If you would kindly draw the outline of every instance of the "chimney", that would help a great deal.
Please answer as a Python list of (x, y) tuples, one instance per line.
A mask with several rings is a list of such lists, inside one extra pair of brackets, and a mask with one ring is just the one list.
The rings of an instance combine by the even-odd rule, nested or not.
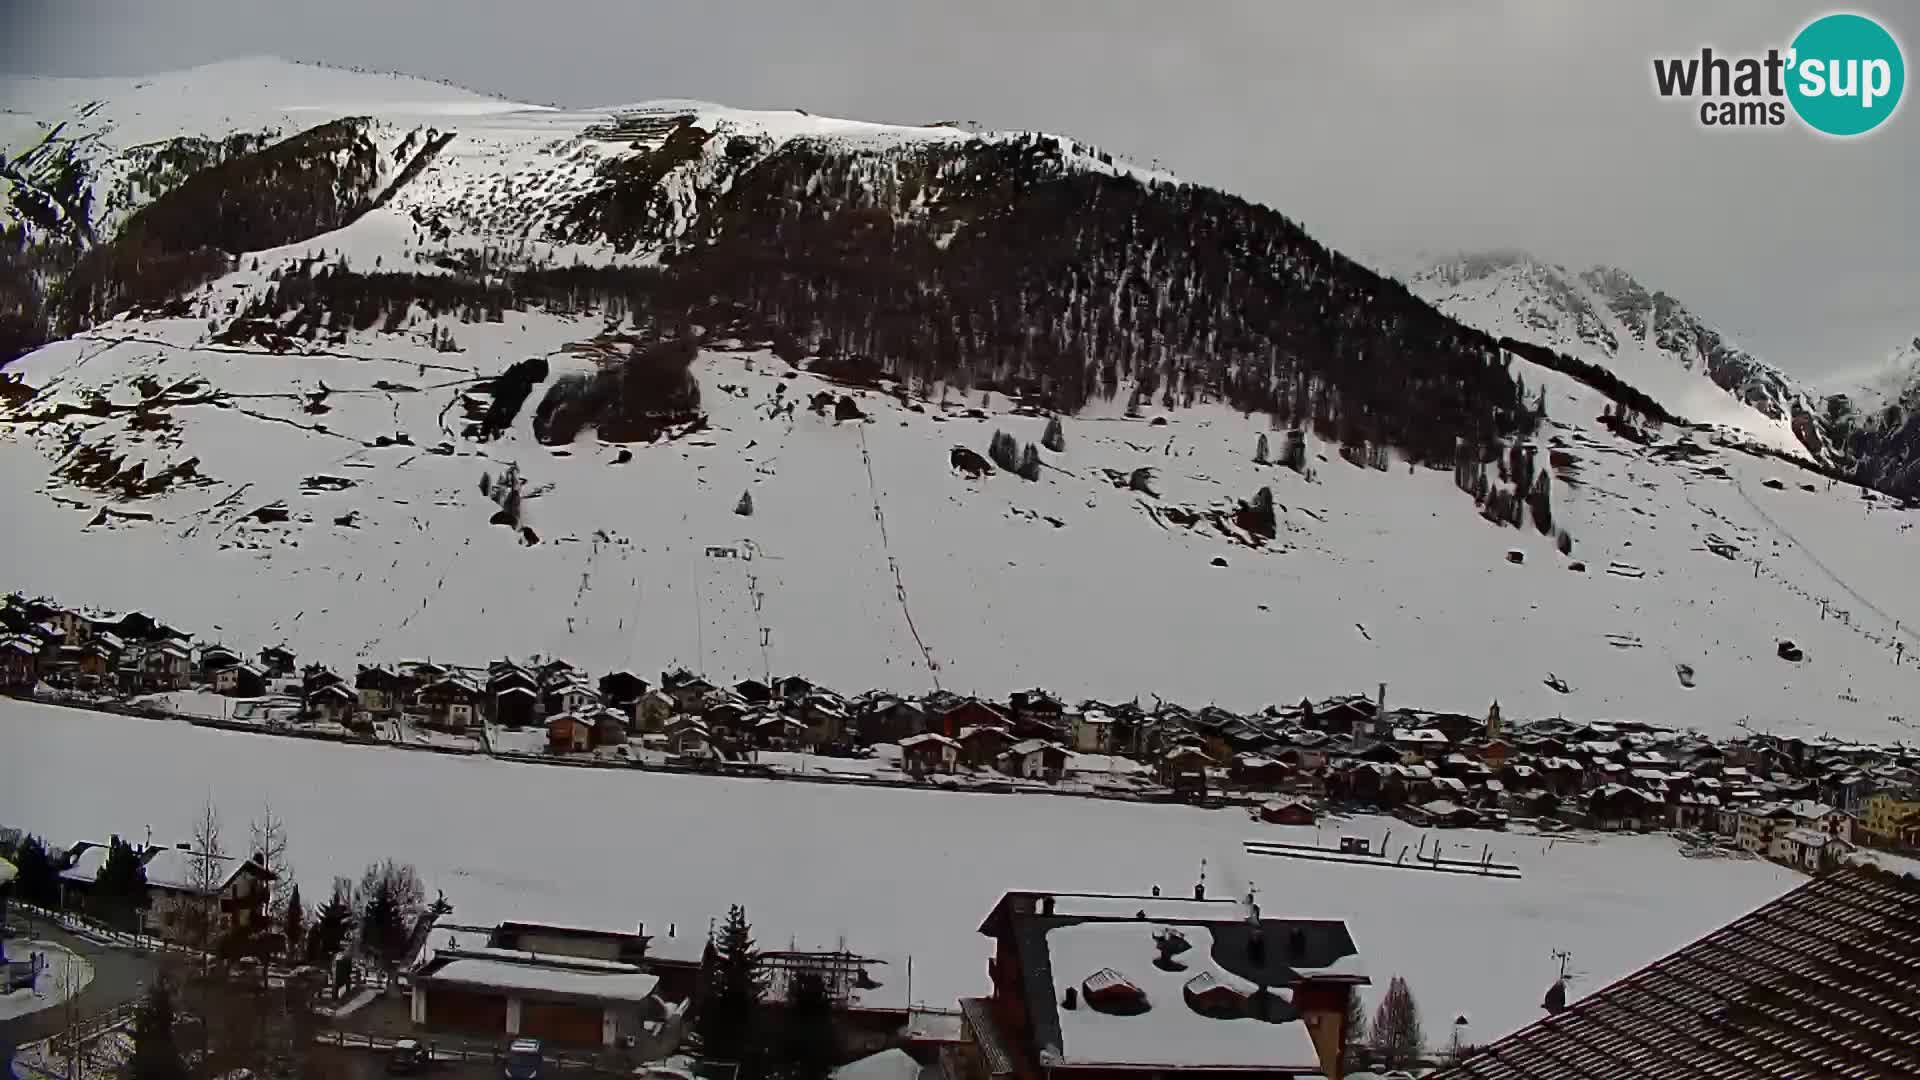
[(1198, 900), (1205, 900), (1204, 880), (1196, 881), (1193, 892), (1193, 899)]
[(1051, 895), (1045, 895), (1041, 897), (1041, 914), (1049, 916), (1053, 915), (1055, 910), (1055, 898)]
[(1070, 986), (1066, 988), (1063, 996), (1062, 1007), (1068, 1010), (1073, 1010), (1077, 1008), (1077, 1000), (1078, 996), (1076, 988)]
[(176, 843), (176, 849), (184, 851), (192, 851), (190, 843), (185, 842)]
[(1157, 884), (1152, 887), (1152, 896), (1156, 898), (1161, 897), (1161, 887)]

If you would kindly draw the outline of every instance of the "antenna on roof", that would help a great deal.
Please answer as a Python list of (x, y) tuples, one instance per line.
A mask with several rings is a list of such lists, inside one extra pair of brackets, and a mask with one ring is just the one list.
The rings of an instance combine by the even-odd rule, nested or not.
[(1206, 864), (1206, 858), (1200, 860), (1199, 876), (1194, 888), (1194, 900), (1205, 900)]

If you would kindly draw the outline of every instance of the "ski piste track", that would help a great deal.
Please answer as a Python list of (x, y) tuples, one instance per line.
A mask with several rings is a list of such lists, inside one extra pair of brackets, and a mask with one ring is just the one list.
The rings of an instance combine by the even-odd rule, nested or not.
[(896, 587), (896, 595), (908, 628), (928, 670), (936, 691), (940, 690), (939, 665), (917, 630), (910, 609), (907, 592), (898, 562), (891, 550), (887, 532), (885, 517), (872, 471), (870, 454), (867, 446), (864, 422), (858, 426), (861, 456), (881, 540)]

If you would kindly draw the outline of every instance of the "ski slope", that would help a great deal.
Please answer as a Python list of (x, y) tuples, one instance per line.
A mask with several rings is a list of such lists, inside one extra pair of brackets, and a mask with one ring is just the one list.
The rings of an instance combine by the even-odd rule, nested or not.
[[(526, 356), (549, 356), (553, 376), (588, 370), (598, 321), (509, 311), (503, 324), (446, 324), (463, 351), (432, 350), (424, 321), (401, 334), (369, 333), (319, 354), (277, 356), (207, 345), (199, 320), (116, 323), (33, 354), (9, 368), (39, 392), (0, 427), (0, 476), (11, 494), (15, 581), (67, 601), (146, 610), (217, 640), (289, 644), (304, 658), (340, 664), (423, 656), (467, 662), (532, 652), (563, 655), (594, 670), (688, 666), (724, 678), (798, 671), (839, 688), (994, 692), (1039, 683), (1071, 696), (1164, 698), (1245, 708), (1388, 683), (1390, 702), (1481, 713), (1496, 698), (1510, 716), (1632, 717), (1720, 733), (1753, 730), (1903, 739), (1920, 686), (1914, 516), (1783, 463), (1690, 437), (1637, 447), (1594, 422), (1604, 403), (1584, 387), (1552, 374), (1541, 465), (1555, 451), (1555, 520), (1576, 538), (1571, 561), (1540, 533), (1489, 525), (1444, 472), (1356, 467), (1314, 441), (1311, 479), (1253, 459), (1265, 420), (1206, 405), (1126, 419), (1115, 408), (1065, 420), (1066, 444), (1034, 484), (1005, 473), (973, 480), (948, 467), (953, 446), (983, 451), (995, 429), (1037, 442), (1046, 421), (955, 390), (921, 401), (837, 387), (761, 353), (705, 352), (695, 364), (710, 429), (652, 446), (542, 446), (531, 435), (532, 400), (500, 441), (466, 440), (459, 399), (472, 382)], [(55, 475), (83, 447), (152, 476), (193, 458), (199, 483), (124, 502)], [(1281, 528), (1276, 543), (1253, 549), (1203, 519), (1271, 486)], [(524, 518), (539, 544), (494, 524), (479, 480), (512, 467), (525, 479)], [(145, 380), (170, 389), (164, 423), (70, 411), (98, 398), (132, 406)], [(806, 407), (816, 392), (852, 393), (866, 420), (837, 422)], [(1116, 487), (1104, 471), (1152, 468), (1155, 497)], [(1797, 665), (1773, 655), (1783, 637), (1809, 654)], [(255, 511), (280, 504), (290, 519), (263, 523)], [(1674, 675), (1679, 663), (1698, 672), (1691, 690)], [(244, 282), (214, 285), (209, 304)], [(324, 386), (324, 414), (305, 411)], [(755, 514), (733, 513), (747, 491)]]
[[(1006, 889), (1186, 894), (1203, 869), (1211, 896), (1255, 894), (1269, 915), (1346, 919), (1377, 998), (1395, 973), (1408, 978), (1435, 1032), (1464, 1014), (1472, 1041), (1489, 1041), (1540, 1017), (1539, 1000), (1557, 971), (1554, 949), (1573, 953), (1573, 997), (1584, 995), (1791, 888), (1805, 878), (1768, 862), (1683, 858), (1667, 836), (1617, 837), (1596, 845), (1507, 833), (1451, 832), (1437, 836), (1451, 854), (1516, 862), (1525, 870), (1519, 881), (1252, 857), (1240, 849), (1247, 838), (1329, 843), (1342, 832), (1413, 846), (1422, 838), (1391, 818), (1359, 818), (1314, 829), (1259, 825), (1238, 812), (1027, 795), (982, 795), (563, 768), (274, 738), (0, 700), (0, 821), (65, 843), (152, 831), (157, 843), (189, 835), (191, 819), (211, 797), (231, 837), (268, 804), (287, 825), (290, 859), (307, 902), (376, 858), (415, 863), (430, 892), (443, 889), (461, 925), (519, 919), (626, 930), (642, 925), (658, 950), (696, 955), (710, 920), (743, 903), (762, 947), (841, 947), (882, 960), (863, 1006), (954, 1008), (957, 997), (985, 994), (991, 942), (975, 930)], [(593, 807), (557, 833), (531, 807)], [(89, 777), (89, 798), (70, 797), (76, 775)]]

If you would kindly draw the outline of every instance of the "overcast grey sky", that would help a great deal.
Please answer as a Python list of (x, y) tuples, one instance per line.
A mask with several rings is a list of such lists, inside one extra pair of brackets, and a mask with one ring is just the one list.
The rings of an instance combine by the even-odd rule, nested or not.
[[(1765, 0), (1698, 2), (1514, 0), (1510, 3), (1054, 0), (4, 0), (0, 0), (0, 70), (74, 75), (141, 74), (256, 53), (420, 74), (523, 100), (582, 106), (674, 96), (898, 122), (958, 120), (1068, 134), (1279, 208), (1334, 246), (1359, 254), (1515, 246), (1567, 264), (1613, 263), (1673, 295), (1774, 363), (1809, 376), (1872, 362), (1920, 332), (1920, 113), (1910, 100), (1878, 133), (1854, 142), (1827, 141), (1797, 127), (1703, 130), (1692, 106), (1654, 97), (1651, 57), (1784, 46), (1798, 27), (1829, 5)], [(1852, 9), (1876, 16), (1902, 40), (1911, 69), (1920, 37), (1920, 7), (1881, 1)]]

